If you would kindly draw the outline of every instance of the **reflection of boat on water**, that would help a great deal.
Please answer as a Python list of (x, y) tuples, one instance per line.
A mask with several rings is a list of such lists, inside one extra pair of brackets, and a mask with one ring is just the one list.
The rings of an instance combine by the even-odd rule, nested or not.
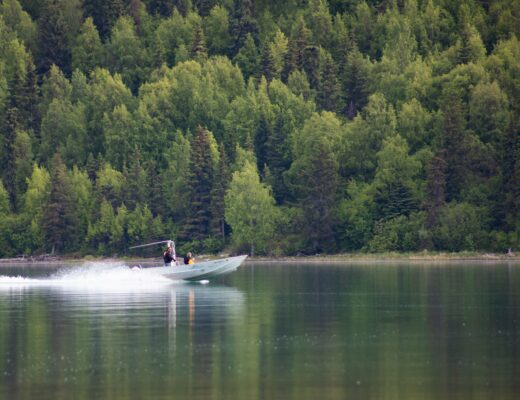
[(146, 268), (146, 271), (159, 274), (169, 279), (176, 280), (205, 280), (236, 271), (238, 267), (242, 264), (247, 257), (247, 255), (243, 255), (241, 256), (231, 257), (201, 262), (190, 265), (186, 265)]

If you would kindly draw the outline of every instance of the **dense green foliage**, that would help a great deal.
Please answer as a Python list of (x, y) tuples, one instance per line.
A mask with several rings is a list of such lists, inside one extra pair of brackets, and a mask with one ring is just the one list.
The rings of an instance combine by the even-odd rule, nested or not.
[(520, 245), (520, 51), (520, 1), (372, 0), (236, 1), (142, 0), (83, 1), (79, 0), (4, 0), (0, 6), (0, 256), (54, 251), (109, 254), (120, 253), (133, 243), (172, 236), (188, 249), (213, 252), (246, 246), (258, 252), (279, 254), (351, 251), (476, 250), (502, 251)]

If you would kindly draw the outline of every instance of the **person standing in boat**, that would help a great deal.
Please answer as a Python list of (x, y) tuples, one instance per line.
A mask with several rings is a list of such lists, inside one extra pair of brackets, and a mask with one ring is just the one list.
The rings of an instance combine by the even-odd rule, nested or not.
[(186, 256), (184, 258), (184, 264), (186, 265), (190, 265), (194, 264), (195, 260), (193, 257), (191, 252), (188, 252)]
[(171, 266), (172, 262), (176, 262), (175, 253), (174, 249), (173, 248), (173, 243), (170, 241), (167, 248), (163, 254), (164, 265), (167, 266)]

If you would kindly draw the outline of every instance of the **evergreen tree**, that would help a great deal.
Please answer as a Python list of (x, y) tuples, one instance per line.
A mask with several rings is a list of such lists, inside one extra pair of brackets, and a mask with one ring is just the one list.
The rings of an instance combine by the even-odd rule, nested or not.
[(184, 236), (192, 240), (202, 240), (211, 233), (211, 195), (214, 174), (212, 154), (210, 143), (208, 130), (198, 127), (197, 132), (192, 142), (191, 147), (189, 188), (190, 196), (190, 213), (185, 225)]
[(335, 208), (337, 204), (337, 198), (339, 185), (338, 164), (332, 150), (331, 144), (324, 139), (317, 138), (313, 143), (312, 150), (303, 154), (294, 161), (287, 177), (292, 191), (302, 212), (304, 220), (300, 224), (302, 239), (306, 241), (306, 251), (312, 253), (335, 250), (334, 228), (336, 223)]
[(388, 220), (403, 215), (407, 217), (418, 208), (418, 201), (416, 193), (416, 178), (419, 173), (421, 166), (419, 162), (414, 157), (409, 155), (409, 148), (407, 142), (399, 135), (395, 135), (384, 139), (381, 149), (377, 154), (378, 163), (375, 176), (373, 183), (375, 190), (374, 200), (375, 206), (375, 218), (378, 220)]
[(319, 87), (320, 83), (320, 51), (318, 47), (314, 46), (307, 46), (303, 52), (303, 69), (305, 72), (309, 81), (310, 87), (315, 90)]
[(2, 159), (3, 169), (3, 181), (6, 189), (9, 194), (10, 201), (13, 208), (16, 206), (17, 201), (17, 197), (15, 175), (15, 158), (14, 147), (17, 133), (20, 128), (18, 108), (14, 107), (10, 107), (7, 111), (6, 122), (6, 126), (4, 130), (3, 155)]
[(25, 130), (31, 130), (37, 134), (39, 133), (39, 115), (37, 107), (38, 101), (38, 87), (37, 78), (34, 65), (29, 54), (21, 69), (14, 74), (9, 86), (9, 96), (7, 100), (9, 108), (16, 108), (16, 115), (18, 127)]
[(41, 10), (41, 14), (38, 23), (38, 72), (40, 76), (46, 74), (50, 67), (54, 64), (67, 74), (71, 73), (71, 55), (67, 36), (68, 32), (63, 8), (60, 0), (45, 0)]
[(191, 10), (192, 8), (192, 0), (173, 0), (174, 7), (175, 7), (182, 16), (186, 17)]
[(201, 26), (196, 26), (195, 32), (194, 39), (191, 52), (191, 57), (200, 63), (204, 62), (208, 58), (207, 50), (205, 44), (204, 33)]
[(353, 119), (357, 113), (362, 110), (367, 103), (369, 94), (368, 85), (369, 78), (368, 73), (367, 62), (355, 44), (352, 49), (347, 55), (342, 79), (343, 87), (344, 99), (343, 101), (346, 107), (346, 115), (351, 119)]
[(92, 17), (93, 21), (97, 28), (102, 39), (106, 39), (110, 34), (113, 27), (116, 21), (124, 12), (124, 4), (123, 0), (83, 0), (83, 8), (86, 16)]
[(317, 96), (317, 104), (323, 109), (327, 111), (338, 111), (342, 109), (342, 106), (340, 102), (341, 98), (341, 93), (340, 84), (337, 77), (337, 67), (331, 56), (327, 54), (325, 60), (321, 73), (321, 77), (319, 82), (319, 86)]
[(380, 220), (388, 220), (402, 215), (409, 216), (411, 212), (416, 210), (418, 205), (416, 199), (408, 186), (404, 182), (397, 180), (376, 188), (376, 192), (374, 197), (374, 201), (376, 208), (376, 212), (375, 217)]
[(168, 17), (171, 16), (174, 5), (173, 4), (173, 0), (150, 0), (148, 3), (148, 8), (150, 13), (154, 15), (160, 15), (164, 17)]
[(278, 205), (288, 199), (288, 195), (286, 186), (283, 177), (284, 172), (289, 169), (290, 161), (288, 156), (289, 152), (288, 140), (287, 139), (284, 130), (284, 124), (282, 116), (278, 115), (272, 133), (268, 137), (266, 145), (266, 163), (270, 172), (270, 181), (268, 182), (271, 186), (273, 190), (273, 195)]
[(97, 159), (95, 158), (94, 157), (92, 153), (88, 153), (87, 159), (85, 167), (88, 177), (91, 182), (95, 183), (97, 178), (97, 171), (99, 170), (100, 164), (99, 164)]
[(234, 60), (240, 68), (246, 80), (251, 76), (254, 76), (258, 68), (259, 60), (259, 53), (254, 40), (252, 36), (248, 34), (245, 40), (244, 45), (237, 54), (234, 59)]
[(37, 107), (38, 101), (38, 89), (37, 78), (34, 65), (29, 54), (26, 60), (18, 60), (23, 64), (19, 70), (15, 71), (11, 80), (8, 85), (9, 93), (7, 103), (8, 108), (16, 109), (15, 117), (18, 129), (31, 130), (37, 133), (39, 132), (39, 115)]
[(53, 158), (51, 173), (51, 189), (48, 203), (44, 209), (43, 226), (46, 243), (54, 254), (55, 251), (73, 250), (79, 239), (77, 235), (78, 223), (78, 219), (75, 211), (75, 207), (70, 196), (71, 190), (65, 165), (62, 160), (59, 151)]
[(442, 151), (430, 160), (428, 167), (427, 185), (426, 192), (427, 197), (425, 207), (427, 215), (426, 220), (426, 226), (431, 229), (436, 225), (439, 213), (446, 202), (446, 166), (445, 155)]
[(143, 204), (147, 203), (147, 195), (149, 191), (146, 172), (141, 163), (141, 154), (138, 148), (135, 148), (134, 153), (130, 160), (128, 169), (125, 170), (123, 174), (125, 178), (126, 184), (123, 189), (125, 204), (129, 210), (134, 210), (137, 204)]
[(215, 0), (193, 0), (193, 5), (197, 10), (199, 14), (200, 15), (204, 17), (208, 15), (209, 15), (211, 9), (212, 9), (216, 2)]
[(230, 57), (234, 58), (235, 56), (244, 45), (248, 36), (252, 38), (256, 46), (258, 42), (258, 26), (254, 14), (254, 6), (252, 0), (234, 0), (233, 5), (229, 28), (232, 39), (232, 43), (229, 52)]
[(88, 17), (83, 24), (80, 29), (79, 35), (75, 38), (75, 44), (72, 48), (72, 69), (74, 70), (78, 69), (88, 75), (94, 68), (102, 65), (104, 53), (101, 41), (96, 27), (93, 22), (92, 18)]
[(304, 65), (304, 51), (309, 46), (311, 34), (310, 30), (306, 26), (303, 18), (299, 18), (296, 22), (294, 31), (289, 41), (289, 46), (288, 50), (285, 54), (285, 61), (282, 73), (282, 79), (285, 83), (293, 71), (302, 69)]
[[(27, 186), (27, 178), (31, 175), (33, 168), (33, 156), (31, 138), (29, 134), (25, 131), (18, 131), (14, 142), (13, 147), (15, 189), (15, 193), (20, 194), (25, 193)], [(19, 208), (17, 203), (17, 209)]]
[(309, 27), (312, 32), (313, 37), (316, 44), (322, 47), (330, 47), (332, 39), (332, 33), (333, 29), (332, 24), (332, 18), (329, 11), (329, 7), (326, 0), (309, 0), (308, 9), (308, 15)]
[(269, 82), (274, 78), (276, 73), (275, 69), (268, 44), (265, 44), (261, 52), (261, 69), (258, 70), (266, 79)]
[(463, 186), (468, 174), (468, 156), (466, 144), (465, 129), (465, 119), (462, 101), (459, 98), (451, 96), (442, 107), (443, 115), (443, 124), (442, 147), (446, 155), (446, 199), (450, 201), (457, 198)]
[(9, 195), (5, 189), (2, 180), (0, 180), (0, 218), (5, 218), (6, 216), (10, 214), (11, 210), (10, 204)]
[(213, 188), (211, 194), (212, 220), (212, 233), (216, 236), (221, 238), (222, 242), (224, 242), (226, 234), (225, 209), (225, 196), (229, 186), (230, 178), (229, 164), (224, 146), (220, 144), (219, 149), (219, 161), (215, 172)]
[(470, 62), (474, 62), (475, 63), (481, 60), (485, 56), (486, 52), (484, 45), (477, 31), (474, 27), (467, 23), (465, 23), (462, 30), (461, 35), (461, 40), (459, 52), (458, 57), (458, 61), (462, 64), (466, 64)]
[(253, 143), (256, 157), (257, 161), (257, 168), (260, 175), (262, 178), (264, 175), (264, 168), (267, 162), (267, 143), (269, 139), (270, 135), (270, 129), (267, 122), (265, 118), (261, 117), (255, 134)]
[(146, 170), (147, 177), (148, 199), (148, 203), (153, 216), (155, 217), (159, 215), (168, 216), (167, 211), (163, 200), (166, 195), (163, 190), (162, 183), (158, 168), (155, 162), (150, 162)]

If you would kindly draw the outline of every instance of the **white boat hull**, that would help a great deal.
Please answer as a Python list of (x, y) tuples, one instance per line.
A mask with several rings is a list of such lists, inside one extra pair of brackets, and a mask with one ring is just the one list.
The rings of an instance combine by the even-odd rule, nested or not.
[(146, 268), (147, 271), (159, 274), (169, 279), (176, 280), (204, 280), (212, 278), (216, 276), (227, 274), (233, 272), (244, 262), (248, 255), (243, 255), (241, 256), (231, 257), (201, 262), (190, 265), (178, 265)]

